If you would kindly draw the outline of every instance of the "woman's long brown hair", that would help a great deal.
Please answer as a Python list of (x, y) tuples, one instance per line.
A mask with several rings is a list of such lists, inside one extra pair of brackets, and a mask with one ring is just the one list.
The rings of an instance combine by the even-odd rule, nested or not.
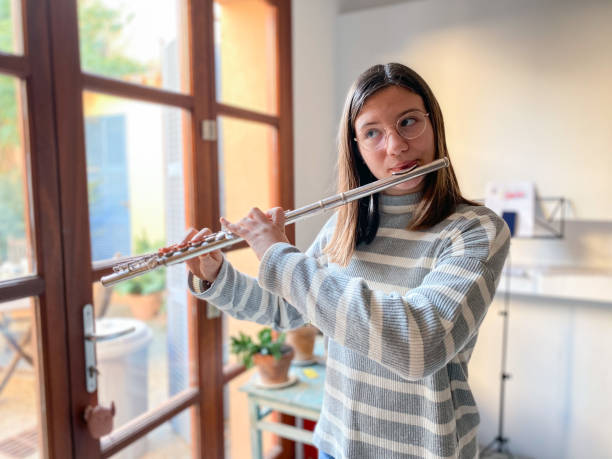
[[(390, 63), (383, 65), (376, 65), (363, 72), (350, 89), (345, 103), (338, 134), (338, 192), (344, 192), (376, 180), (361, 157), (355, 138), (354, 122), (368, 98), (375, 93), (390, 86), (397, 86), (407, 89), (421, 97), (433, 128), (435, 148), (434, 160), (448, 156), (442, 112), (433, 93), (425, 81), (413, 70), (401, 64)], [(332, 262), (346, 266), (350, 260), (357, 245), (361, 243), (370, 243), (376, 235), (379, 221), (378, 206), (378, 195), (372, 198), (368, 197), (350, 203), (339, 208), (337, 223), (332, 237), (324, 250)], [(452, 213), (458, 204), (463, 203), (479, 205), (464, 198), (461, 194), (452, 164), (447, 168), (441, 169), (425, 176), (424, 181), (423, 197), (416, 209), (408, 229), (413, 230), (420, 230), (432, 227)]]

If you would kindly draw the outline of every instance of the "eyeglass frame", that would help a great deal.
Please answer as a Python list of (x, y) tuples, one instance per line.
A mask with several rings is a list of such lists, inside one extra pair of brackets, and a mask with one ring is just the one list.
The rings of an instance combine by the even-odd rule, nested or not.
[[(417, 112), (421, 114), (429, 120), (430, 112), (423, 112), (420, 110), (416, 109), (414, 110), (410, 110), (399, 116), (396, 121), (394, 126), (396, 132), (399, 136), (405, 140), (413, 140), (421, 136), (426, 130), (426, 126), (417, 136), (408, 138), (405, 137), (399, 132), (398, 125), (401, 119), (403, 119), (407, 114)], [(367, 149), (367, 146), (365, 149), (369, 151), (377, 151), (383, 148), (387, 145), (389, 135), (388, 131), (385, 127), (384, 132), (384, 142), (381, 146), (374, 149)], [(360, 142), (355, 135), (353, 139), (358, 145)]]

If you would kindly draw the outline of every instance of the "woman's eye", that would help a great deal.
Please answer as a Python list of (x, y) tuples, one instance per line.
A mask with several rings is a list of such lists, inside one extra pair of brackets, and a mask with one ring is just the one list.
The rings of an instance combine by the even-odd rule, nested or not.
[(400, 121), (400, 126), (403, 127), (408, 127), (413, 125), (418, 121), (414, 118), (412, 117), (406, 117)]
[(364, 134), (364, 138), (368, 139), (372, 139), (377, 137), (379, 135), (379, 131), (376, 129), (368, 129)]

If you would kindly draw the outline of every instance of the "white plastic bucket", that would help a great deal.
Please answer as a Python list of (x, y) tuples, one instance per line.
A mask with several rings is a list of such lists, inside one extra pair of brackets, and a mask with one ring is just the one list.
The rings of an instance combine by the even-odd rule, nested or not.
[[(116, 409), (113, 426), (114, 430), (148, 410), (148, 350), (153, 334), (150, 328), (143, 321), (126, 318), (102, 318), (96, 320), (96, 331), (97, 335), (116, 333), (129, 328), (135, 328), (130, 333), (105, 341), (101, 341), (96, 344), (98, 376), (98, 399), (100, 404), (107, 406), (114, 401)], [(146, 438), (142, 438), (123, 450), (112, 458), (130, 459), (140, 457), (147, 451)]]

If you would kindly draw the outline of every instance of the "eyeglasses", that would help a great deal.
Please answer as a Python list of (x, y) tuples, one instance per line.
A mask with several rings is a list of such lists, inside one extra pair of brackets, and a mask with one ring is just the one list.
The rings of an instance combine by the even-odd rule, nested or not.
[[(397, 133), (406, 140), (411, 140), (416, 138), (423, 134), (427, 125), (426, 119), (429, 117), (429, 113), (425, 113), (415, 110), (404, 114), (396, 120), (395, 128)], [(362, 130), (357, 133), (354, 139), (362, 149), (369, 151), (376, 151), (386, 147), (388, 136), (388, 130), (380, 127), (372, 126), (365, 126)]]

